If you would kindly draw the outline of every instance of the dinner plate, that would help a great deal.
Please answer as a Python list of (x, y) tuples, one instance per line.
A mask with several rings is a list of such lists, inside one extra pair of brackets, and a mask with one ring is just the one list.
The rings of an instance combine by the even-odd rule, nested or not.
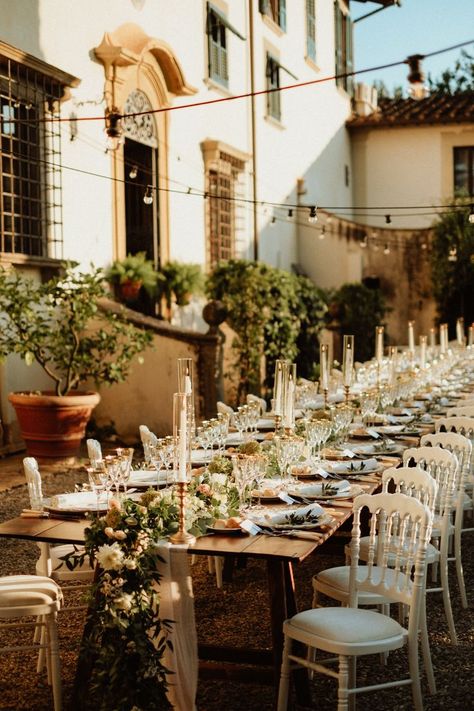
[(296, 490), (289, 490), (288, 492), (290, 496), (301, 497), (308, 500), (314, 501), (323, 500), (328, 500), (351, 499), (364, 492), (363, 488), (357, 485), (352, 485), (347, 489), (331, 494), (327, 493), (315, 494), (307, 493)]
[(211, 526), (207, 526), (207, 532), (218, 535), (233, 536), (248, 535), (247, 532), (240, 528), (218, 528)]
[(293, 524), (289, 523), (275, 524), (267, 523), (269, 524), (258, 524), (263, 528), (269, 528), (275, 530), (283, 531), (288, 530), (313, 530), (327, 524), (332, 523), (333, 519), (331, 515), (327, 514), (323, 514), (318, 518), (317, 522), (304, 523), (300, 524)]

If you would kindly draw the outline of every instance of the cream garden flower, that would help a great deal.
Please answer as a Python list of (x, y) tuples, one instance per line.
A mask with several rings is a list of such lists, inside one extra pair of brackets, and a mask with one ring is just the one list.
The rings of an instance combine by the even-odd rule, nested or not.
[(104, 570), (122, 570), (124, 558), (124, 553), (121, 549), (120, 545), (116, 542), (110, 545), (106, 544), (100, 546), (95, 554), (95, 557), (100, 567)]
[(125, 611), (129, 611), (132, 607), (133, 599), (133, 595), (126, 593), (114, 599), (114, 604), (117, 609)]

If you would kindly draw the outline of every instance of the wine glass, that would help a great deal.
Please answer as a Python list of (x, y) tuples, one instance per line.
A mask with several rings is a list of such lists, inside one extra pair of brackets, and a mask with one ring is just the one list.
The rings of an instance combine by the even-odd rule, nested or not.
[[(96, 466), (92, 466), (86, 468), (87, 473), (91, 490), (95, 492), (96, 496), (97, 510), (97, 515), (101, 514), (100, 513), (100, 495), (105, 489), (105, 482), (104, 478), (103, 469)], [(98, 462), (99, 460), (95, 460)]]
[(175, 452), (175, 439), (171, 436), (167, 436), (162, 440), (162, 444), (159, 451), (159, 455), (161, 458), (165, 471), (166, 483), (169, 484), (173, 483), (174, 479), (173, 474), (173, 464)]
[(159, 488), (161, 481), (160, 476), (160, 472), (164, 465), (163, 460), (162, 451), (164, 447), (164, 441), (162, 438), (158, 438), (154, 444), (149, 444), (148, 447), (149, 461), (155, 468), (157, 472), (157, 485)]
[(134, 449), (130, 447), (124, 448), (117, 448), (116, 451), (119, 462), (119, 471), (118, 475), (120, 483), (124, 489), (124, 495), (126, 498), (127, 492), (127, 484), (130, 478)]

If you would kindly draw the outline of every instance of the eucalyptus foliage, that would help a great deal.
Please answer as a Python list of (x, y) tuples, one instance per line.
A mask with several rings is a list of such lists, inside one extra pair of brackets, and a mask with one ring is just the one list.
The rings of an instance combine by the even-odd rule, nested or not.
[(433, 294), (437, 305), (438, 316), (441, 322), (449, 322), (451, 335), (455, 334), (455, 321), (460, 316), (464, 317), (465, 323), (469, 324), (474, 321), (474, 263), (473, 259), (474, 251), (474, 225), (469, 222), (469, 208), (444, 213), (433, 227), (433, 236), (431, 244), (431, 262)]
[(86, 379), (93, 379), (99, 384), (110, 384), (123, 382), (127, 377), (132, 359), (149, 345), (153, 334), (135, 327), (120, 313), (111, 313), (100, 308), (100, 300), (108, 296), (103, 270), (95, 269), (89, 273), (78, 272), (73, 265), (67, 265), (64, 274), (53, 278), (43, 284), (35, 282), (16, 271), (0, 270), (0, 357), (4, 358), (11, 353), (16, 353), (30, 366), (35, 360), (54, 382), (56, 395), (66, 395)]

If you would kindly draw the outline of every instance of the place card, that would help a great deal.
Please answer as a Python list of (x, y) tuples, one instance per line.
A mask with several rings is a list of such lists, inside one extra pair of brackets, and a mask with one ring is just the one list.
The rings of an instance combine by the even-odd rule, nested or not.
[(245, 531), (251, 535), (256, 535), (263, 532), (262, 528), (249, 519), (244, 519), (240, 524), (240, 528)]
[(355, 453), (351, 450), (349, 449), (345, 449), (340, 453), (345, 457), (351, 458), (355, 457)]
[(291, 504), (296, 503), (296, 500), (292, 498), (289, 494), (283, 491), (278, 493), (278, 498), (280, 498), (284, 503)]
[(367, 428), (367, 434), (376, 439), (380, 438), (380, 434), (373, 429), (371, 428)]

